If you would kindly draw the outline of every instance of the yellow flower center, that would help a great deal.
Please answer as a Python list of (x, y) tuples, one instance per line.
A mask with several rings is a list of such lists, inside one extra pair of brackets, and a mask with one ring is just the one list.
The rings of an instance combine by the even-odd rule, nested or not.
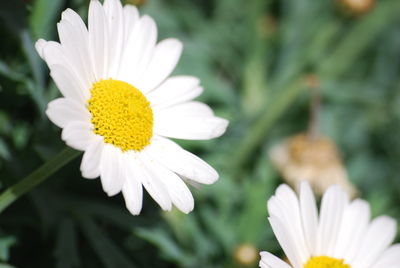
[(351, 266), (347, 264), (345, 264), (343, 259), (339, 259), (333, 258), (326, 256), (321, 256), (317, 257), (311, 257), (304, 266), (304, 268), (351, 268)]
[(104, 137), (104, 142), (108, 143), (120, 148), (123, 152), (131, 150), (140, 151), (149, 144), (153, 133), (153, 113), (149, 103), (144, 95), (137, 89), (131, 85), (122, 81), (109, 79), (96, 82), (91, 89), (91, 97), (88, 101), (88, 109), (92, 116), (91, 122), (94, 126), (94, 133)]

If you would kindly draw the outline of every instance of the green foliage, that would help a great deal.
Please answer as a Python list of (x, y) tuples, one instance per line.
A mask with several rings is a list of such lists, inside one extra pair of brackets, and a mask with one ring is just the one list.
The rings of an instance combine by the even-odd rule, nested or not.
[[(234, 258), (236, 248), (247, 242), (258, 250), (268, 250), (278, 255), (282, 254), (267, 221), (266, 202), (281, 181), (267, 155), (269, 147), (290, 135), (305, 131), (307, 126), (309, 94), (303, 78), (312, 73), (319, 79), (322, 93), (321, 132), (334, 140), (340, 149), (351, 180), (370, 203), (374, 215), (387, 214), (400, 221), (400, 138), (400, 25), (398, 0), (377, 1), (372, 10), (361, 16), (349, 16), (339, 11), (334, 1), (290, 0), (195, 0), (148, 0), (140, 10), (154, 17), (159, 27), (159, 38), (176, 37), (184, 42), (184, 52), (175, 73), (199, 76), (206, 91), (199, 99), (211, 105), (218, 115), (229, 119), (231, 123), (227, 133), (219, 139), (208, 141), (178, 141), (183, 147), (198, 154), (219, 171), (221, 179), (213, 185), (192, 189), (196, 202), (194, 211), (187, 216), (178, 211), (164, 212), (146, 195), (142, 214), (136, 217), (129, 214), (121, 197), (107, 198), (99, 182), (82, 179), (79, 172), (80, 160), (73, 161), (49, 180), (0, 214), (0, 267), (52, 267), (63, 268), (86, 267), (239, 267)], [(57, 41), (56, 24), (65, 8), (70, 7), (86, 18), (88, 4), (87, 0), (32, 0), (0, 2), (0, 134), (0, 191), (4, 190), (18, 181), (61, 150), (60, 130), (50, 123), (44, 113), (47, 103), (60, 94), (49, 77), (47, 69), (34, 50), (34, 41), (39, 38)]]

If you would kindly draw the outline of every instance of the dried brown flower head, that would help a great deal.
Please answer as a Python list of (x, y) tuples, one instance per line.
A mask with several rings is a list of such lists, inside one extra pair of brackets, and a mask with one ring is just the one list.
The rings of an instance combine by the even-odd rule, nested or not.
[(328, 138), (319, 136), (312, 139), (303, 133), (290, 138), (282, 143), (275, 146), (270, 150), (269, 154), (272, 161), (279, 171), (286, 182), (296, 188), (301, 180), (308, 180), (317, 194), (322, 195), (325, 190), (332, 184), (337, 184), (354, 197), (357, 193), (355, 187), (349, 182), (346, 171), (341, 161), (336, 145)]

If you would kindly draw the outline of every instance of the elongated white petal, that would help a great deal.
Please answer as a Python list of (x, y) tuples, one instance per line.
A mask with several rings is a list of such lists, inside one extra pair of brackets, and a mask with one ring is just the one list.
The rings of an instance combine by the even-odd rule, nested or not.
[(159, 85), (169, 76), (174, 69), (180, 57), (182, 50), (182, 43), (178, 40), (173, 38), (164, 40), (157, 44), (155, 50), (148, 67), (142, 77), (138, 79), (137, 84), (141, 91), (145, 93), (156, 88)]
[(369, 206), (367, 202), (359, 199), (357, 199), (345, 208), (342, 221), (338, 235), (335, 250), (333, 257), (346, 259), (345, 260), (350, 263), (354, 260), (360, 248), (361, 248), (363, 239), (370, 220), (370, 210)]
[(288, 230), (287, 230), (286, 226), (279, 218), (274, 216), (271, 216), (268, 218), (275, 235), (279, 243), (284, 251), (286, 255), (293, 267), (298, 268), (302, 267), (302, 264), (299, 257), (298, 252), (296, 252), (296, 246), (295, 246), (293, 241), (295, 238), (290, 235), (290, 231)]
[(43, 59), (43, 48), (47, 43), (47, 41), (43, 39), (39, 39), (35, 44), (35, 48), (41, 58)]
[(127, 154), (124, 155), (125, 159), (126, 170), (125, 177), (125, 182), (122, 189), (123, 195), (124, 195), (125, 203), (129, 211), (134, 215), (140, 214), (142, 208), (143, 196), (143, 189), (141, 181), (142, 176), (140, 170), (141, 166), (137, 163), (137, 159)]
[[(57, 65), (63, 65), (67, 67), (71, 70), (73, 68), (66, 56), (60, 43), (52, 41), (48, 41), (41, 45), (41, 51), (42, 57), (46, 62), (48, 66)], [(74, 75), (76, 75), (75, 72)]]
[(103, 189), (109, 196), (113, 196), (120, 192), (124, 183), (125, 177), (124, 170), (126, 167), (123, 162), (121, 155), (121, 151), (110, 144), (105, 144), (103, 148), (102, 156), (100, 162), (100, 166), (101, 180)]
[(171, 210), (172, 206), (171, 198), (170, 197), (162, 181), (162, 178), (159, 177), (157, 171), (153, 169), (153, 165), (151, 163), (152, 159), (147, 157), (144, 153), (139, 155), (141, 164), (139, 169), (142, 173), (140, 177), (142, 183), (146, 190), (155, 201), (159, 204), (162, 209), (167, 211)]
[(318, 233), (316, 252), (317, 256), (323, 254), (330, 256), (334, 255), (335, 246), (338, 235), (342, 221), (342, 217), (344, 209), (349, 202), (347, 194), (343, 191), (337, 186), (331, 186), (325, 193), (322, 199), (321, 204), (320, 216), (319, 220)]
[(176, 114), (173, 116), (169, 116), (166, 114), (158, 113), (154, 115), (154, 132), (159, 135), (167, 137), (174, 138), (192, 140), (206, 140), (218, 137), (222, 135), (225, 132), (229, 122), (225, 119), (213, 116), (193, 116), (182, 114), (180, 115)]
[[(71, 58), (76, 59), (76, 61), (73, 67), (78, 73), (86, 77), (82, 78), (86, 84), (84, 86), (90, 86), (94, 81), (94, 74), (92, 68), (92, 64), (91, 59), (89, 55), (89, 50), (88, 31), (85, 24), (77, 13), (71, 9), (66, 9), (62, 14), (62, 21), (68, 21), (67, 27), (68, 35), (66, 36), (67, 40), (64, 40), (63, 47), (66, 52)], [(71, 38), (71, 30), (74, 37)]]
[(100, 135), (95, 135), (95, 137), (91, 143), (89, 145), (85, 151), (82, 160), (81, 164), (80, 169), (84, 178), (92, 179), (96, 178), (100, 176), (100, 164), (103, 148), (104, 146), (103, 137), (99, 136)]
[(123, 7), (124, 27), (125, 31), (124, 40), (125, 48), (136, 24), (139, 20), (139, 13), (136, 7), (132, 5), (126, 5)]
[(280, 259), (268, 252), (263, 251), (265, 252), (260, 252), (261, 258), (260, 262), (259, 264), (261, 268), (292, 268), (292, 267)]
[(79, 121), (74, 121), (70, 123), (63, 129), (62, 134), (62, 138), (66, 143), (66, 144), (75, 149), (83, 151), (86, 150), (91, 143), (95, 137), (94, 135), (95, 135), (92, 130), (92, 126), (90, 123)]
[(193, 99), (200, 95), (203, 91), (202, 87), (198, 87), (200, 82), (198, 78), (190, 76), (177, 76), (169, 78), (158, 87), (154, 90), (149, 93), (146, 97), (150, 102), (152, 107), (158, 109), (176, 104), (185, 102)]
[[(75, 72), (81, 86), (82, 90), (87, 91), (91, 86), (94, 81), (94, 78), (92, 70), (92, 66), (90, 58), (88, 55), (88, 34), (86, 29), (78, 20), (71, 9), (69, 12), (68, 10), (64, 12), (64, 17), (66, 17), (70, 20), (62, 19), (57, 25), (59, 36), (63, 51), (63, 54), (67, 57), (72, 69), (71, 68), (71, 72)], [(89, 96), (88, 92), (84, 95)]]
[(135, 27), (130, 36), (125, 47), (125, 50), (122, 59), (118, 79), (128, 82), (137, 88), (142, 91), (139, 82), (141, 80), (143, 71), (146, 69), (155, 47), (157, 36), (157, 28), (155, 22), (151, 17), (144, 15), (139, 21), (138, 23), (135, 23)]
[(47, 107), (46, 114), (52, 122), (58, 126), (58, 127), (63, 128), (67, 126), (71, 122), (76, 121), (80, 121), (89, 123), (91, 116), (89, 112), (81, 103), (77, 102), (72, 99), (63, 98), (59, 98), (50, 102)]
[(318, 215), (315, 198), (312, 192), (310, 185), (306, 182), (302, 182), (300, 186), (300, 198), (301, 216), (303, 225), (304, 235), (305, 242), (308, 247), (308, 252), (312, 254), (314, 253), (316, 244), (316, 237), (318, 225)]
[(108, 33), (108, 29), (106, 16), (103, 8), (99, 1), (91, 1), (89, 8), (88, 22), (89, 36), (89, 52), (91, 60), (93, 64), (93, 69), (96, 81), (98, 81), (101, 79), (108, 79), (108, 59), (109, 55), (108, 44), (109, 38)]
[(167, 168), (176, 173), (184, 177), (203, 184), (210, 184), (215, 182), (218, 178), (218, 174), (212, 167), (202, 160), (196, 156), (184, 150), (178, 145), (172, 141), (161, 137), (154, 137), (150, 145), (148, 146), (147, 151), (151, 157)]
[(72, 99), (82, 104), (86, 103), (86, 98), (84, 93), (75, 75), (66, 67), (62, 65), (51, 65), (50, 68), (51, 72), (50, 74), (59, 89), (64, 97)]
[(378, 261), (370, 268), (397, 268), (399, 267), (400, 249), (400, 244), (395, 244), (387, 249), (380, 255)]
[(355, 259), (351, 264), (352, 268), (357, 268), (370, 267), (379, 257), (385, 249), (389, 247), (395, 237), (396, 233), (396, 221), (390, 217), (384, 216), (380, 216), (372, 221), (369, 226), (366, 232), (362, 242), (361, 247)]
[[(149, 167), (156, 176), (161, 180), (165, 187), (173, 204), (180, 210), (185, 213), (188, 213), (192, 211), (194, 207), (194, 200), (192, 195), (190, 191), (186, 185), (179, 176), (170, 170), (164, 167), (155, 161), (146, 161)], [(151, 157), (146, 158), (151, 160)]]
[(279, 186), (276, 192), (275, 196), (268, 201), (268, 207), (269, 215), (273, 216), (279, 219), (284, 226), (285, 230), (288, 232), (295, 255), (295, 260), (289, 259), (293, 263), (305, 263), (310, 256), (310, 252), (308, 252), (304, 239), (303, 229), (301, 220), (299, 203), (297, 198), (294, 192), (286, 185), (284, 184)]
[(153, 110), (155, 117), (172, 117), (179, 116), (202, 117), (214, 117), (214, 114), (211, 108), (207, 105), (201, 102), (193, 101), (189, 101), (191, 102), (187, 102), (169, 107), (163, 108), (161, 106), (161, 108), (157, 106), (153, 108)]
[(109, 44), (108, 49), (109, 49), (108, 74), (109, 76), (114, 78), (118, 77), (122, 52), (124, 47), (124, 24), (123, 11), (121, 3), (119, 0), (106, 0), (104, 3), (104, 10), (107, 18), (109, 33), (109, 37), (112, 41), (107, 43)]

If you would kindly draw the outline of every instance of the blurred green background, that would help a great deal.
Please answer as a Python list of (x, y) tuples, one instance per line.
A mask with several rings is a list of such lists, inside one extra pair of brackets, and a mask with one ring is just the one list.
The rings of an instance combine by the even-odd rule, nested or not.
[[(266, 202), (282, 180), (268, 157), (268, 148), (285, 138), (307, 129), (310, 91), (304, 78), (311, 74), (319, 81), (323, 101), (320, 113), (320, 131), (338, 144), (350, 179), (360, 191), (362, 197), (370, 202), (373, 215), (387, 214), (400, 221), (400, 2), (396, 0), (380, 0), (362, 13), (335, 1), (295, 0), (161, 0), (132, 1), (140, 5), (140, 13), (152, 15), (159, 27), (159, 39), (175, 36), (184, 42), (184, 51), (175, 73), (199, 76), (206, 91), (199, 99), (211, 105), (218, 115), (232, 121), (224, 137), (210, 141), (178, 141), (183, 147), (199, 155), (219, 171), (220, 179), (216, 184), (192, 189), (196, 202), (194, 211), (187, 216), (176, 210), (166, 214), (146, 194), (142, 214), (135, 217), (128, 213), (121, 195), (110, 198), (102, 191), (100, 182), (82, 179), (79, 171), (80, 157), (63, 168), (50, 179), (16, 202), (0, 215), (0, 267), (54, 267), (61, 268), (84, 267), (208, 267), (258, 267), (258, 256), (247, 264), (238, 255), (238, 249), (248, 244), (257, 254), (260, 249), (283, 255), (267, 221)], [(47, 103), (60, 94), (49, 76), (49, 71), (34, 49), (34, 42), (39, 38), (57, 41), (56, 24), (67, 7), (74, 9), (86, 20), (89, 0), (0, 0), (0, 191), (14, 184), (64, 148), (59, 129), (50, 122), (44, 114)]]

